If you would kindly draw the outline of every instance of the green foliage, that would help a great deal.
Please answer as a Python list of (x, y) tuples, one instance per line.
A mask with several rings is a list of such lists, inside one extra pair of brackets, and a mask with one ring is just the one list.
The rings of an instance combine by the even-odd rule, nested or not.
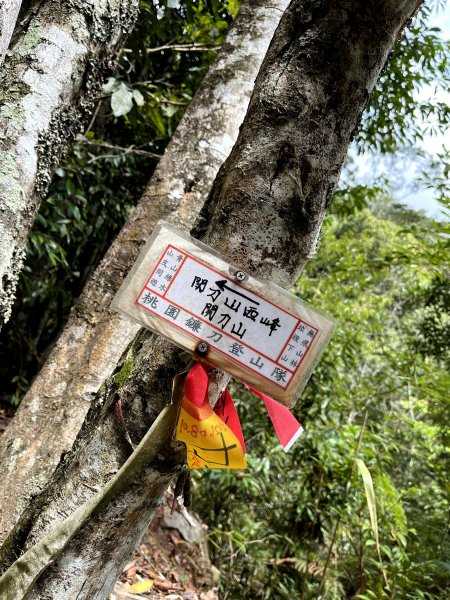
[[(239, 387), (234, 391), (250, 453), (249, 470), (244, 473), (203, 473), (197, 482), (194, 504), (213, 528), (210, 535), (215, 563), (222, 571), (223, 598), (276, 599), (411, 598), (444, 598), (450, 589), (448, 519), (450, 494), (444, 410), (448, 405), (445, 383), (449, 379), (440, 357), (416, 351), (417, 328), (434, 275), (414, 252), (400, 262), (395, 257), (400, 248), (436, 245), (436, 224), (424, 217), (415, 220), (417, 231), (403, 228), (403, 222), (411, 222), (411, 215), (384, 198), (372, 199), (372, 207), (339, 214), (339, 203), (327, 218), (319, 253), (295, 287), (300, 296), (339, 319), (338, 329), (295, 409), (305, 427), (305, 432), (289, 454), (285, 454), (275, 440), (262, 403)], [(355, 467), (355, 458), (371, 475), (365, 486)], [(441, 267), (446, 263), (445, 255), (441, 255)]]
[[(155, 0), (141, 3), (141, 14), (134, 32), (126, 42), (116, 72), (104, 87), (104, 95), (98, 102), (95, 121), (91, 123), (86, 134), (79, 137), (72, 151), (58, 171), (47, 199), (43, 204), (27, 249), (28, 258), (17, 295), (18, 299), (9, 325), (3, 330), (0, 351), (0, 376), (10, 384), (3, 391), (3, 398), (17, 404), (35, 374), (42, 365), (75, 300), (87, 279), (127, 217), (145, 185), (185, 109), (188, 105), (238, 9), (238, 0)], [(440, 104), (433, 104), (432, 94), (422, 103), (417, 100), (417, 92), (423, 85), (436, 84), (440, 90), (446, 89), (449, 47), (427, 23), (430, 16), (443, 2), (435, 0), (422, 8), (412, 27), (397, 47), (386, 72), (375, 92), (357, 138), (359, 149), (376, 148), (383, 152), (388, 152), (422, 135), (425, 121), (441, 126), (448, 122), (448, 109)], [(336, 193), (336, 204), (341, 212), (350, 214), (366, 205), (379, 190), (371, 190), (356, 183)]]
[(450, 89), (450, 42), (442, 40), (439, 27), (430, 27), (430, 19), (445, 8), (445, 0), (433, 0), (422, 4), (417, 14), (409, 25), (389, 58), (384, 72), (377, 83), (363, 117), (356, 141), (359, 151), (374, 150), (383, 153), (391, 153), (405, 146), (411, 146), (422, 140), (425, 134), (434, 134), (447, 128), (450, 122), (450, 108), (446, 102), (441, 100)]
[(379, 542), (379, 537), (377, 513), (375, 495), (372, 477), (364, 462), (360, 459), (356, 457), (355, 462), (364, 484), (364, 486), (371, 526), (377, 549), (378, 556), (381, 563), (381, 556)]
[[(373, 190), (353, 181), (338, 191), (325, 224), (320, 251), (297, 284), (295, 293), (338, 318), (340, 326), (295, 409), (307, 429), (293, 449), (286, 455), (274, 439), (263, 404), (237, 385), (235, 392), (250, 455), (248, 472), (195, 474), (195, 505), (211, 528), (210, 539), (214, 560), (222, 573), (222, 597), (243, 599), (436, 599), (450, 596), (448, 517), (450, 495), (448, 450), (449, 366), (449, 221), (434, 222), (386, 199), (384, 180)], [(116, 71), (98, 101), (96, 117), (58, 171), (29, 241), (28, 256), (11, 325), (4, 331), (0, 360), (1, 381), (12, 381), (4, 395), (16, 404), (43, 362), (82, 287), (134, 205), (215, 54), (239, 5), (235, 0), (156, 0), (141, 3), (142, 13), (133, 36), (128, 39)], [(388, 153), (421, 140), (425, 131), (449, 125), (450, 109), (422, 88), (448, 91), (449, 45), (427, 24), (431, 13), (442, 1), (426, 3), (390, 58), (388, 66), (374, 92), (356, 138), (358, 149)], [(450, 157), (444, 152), (424, 177), (423, 184), (434, 188), (448, 212)], [(373, 487), (364, 484), (354, 464), (366, 465)]]

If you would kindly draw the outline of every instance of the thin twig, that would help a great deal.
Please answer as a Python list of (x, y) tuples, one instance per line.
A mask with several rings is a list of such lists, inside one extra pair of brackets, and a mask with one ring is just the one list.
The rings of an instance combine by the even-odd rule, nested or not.
[(99, 142), (88, 140), (81, 140), (80, 144), (94, 146), (101, 148), (106, 148), (117, 151), (121, 154), (105, 154), (96, 156), (89, 160), (87, 164), (89, 164), (103, 158), (108, 158), (115, 157), (119, 155), (130, 154), (135, 154), (144, 156), (148, 156), (159, 160), (161, 157), (161, 155), (148, 151), (140, 149), (142, 147), (136, 147), (132, 145), (128, 147), (123, 147), (110, 144), (103, 142)]
[(147, 48), (147, 53), (152, 53), (167, 50), (185, 52), (195, 52), (216, 51), (220, 49), (221, 45), (212, 46), (205, 44), (189, 43), (184, 44), (167, 44), (157, 47), (151, 48)]
[[(194, 43), (178, 44), (172, 43), (163, 45), (147, 49), (147, 53), (151, 54), (157, 52), (166, 50), (182, 52), (200, 52), (217, 51), (221, 49), (221, 45), (211, 45)], [(128, 54), (133, 52), (133, 50), (129, 48), (124, 48), (121, 53)]]
[(95, 121), (98, 114), (101, 103), (101, 99), (99, 99), (97, 103), (96, 107), (90, 122), (86, 130), (84, 135), (86, 135), (91, 129)]
[[(319, 511), (319, 503), (321, 499), (322, 493), (323, 470), (320, 471), (320, 477), (316, 499), (315, 509), (312, 521), (312, 528), (315, 524), (316, 523)], [(305, 596), (306, 590), (306, 584), (309, 580), (308, 573), (308, 569), (311, 552), (311, 541), (308, 546), (305, 563), (305, 579), (303, 583), (302, 590), (301, 600), (303, 600)]]

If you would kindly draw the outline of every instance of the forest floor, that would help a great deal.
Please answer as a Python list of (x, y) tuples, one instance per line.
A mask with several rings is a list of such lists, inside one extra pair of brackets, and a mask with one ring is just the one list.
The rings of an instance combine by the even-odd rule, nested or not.
[(194, 513), (176, 510), (172, 513), (170, 506), (172, 499), (168, 494), (164, 503), (157, 511), (148, 530), (134, 556), (125, 567), (121, 576), (109, 600), (149, 599), (182, 600), (219, 600), (217, 588), (220, 572), (210, 563), (206, 538), (207, 528)]
[[(178, 508), (172, 511), (171, 506), (174, 498), (168, 492), (164, 502), (157, 510), (151, 524), (133, 557), (126, 565), (119, 580), (116, 584), (109, 600), (219, 600), (217, 588), (220, 573), (210, 562), (206, 537), (208, 529), (195, 514)], [(0, 436), (15, 413), (15, 408), (0, 401)]]

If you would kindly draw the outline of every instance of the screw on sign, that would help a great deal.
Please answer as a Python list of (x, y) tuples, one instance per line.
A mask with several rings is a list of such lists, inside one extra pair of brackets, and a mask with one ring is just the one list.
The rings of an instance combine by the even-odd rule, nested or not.
[(248, 277), (243, 271), (237, 271), (235, 274), (235, 279), (241, 282), (245, 281)]

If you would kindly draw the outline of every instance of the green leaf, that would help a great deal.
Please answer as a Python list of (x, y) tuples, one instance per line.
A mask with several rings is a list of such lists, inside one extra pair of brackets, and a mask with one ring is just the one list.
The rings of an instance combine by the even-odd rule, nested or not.
[(378, 554), (380, 555), (379, 535), (377, 517), (377, 513), (374, 489), (372, 478), (370, 473), (365, 464), (362, 460), (357, 458), (355, 461), (363, 481), (366, 497), (371, 525), (372, 530), (377, 548)]
[[(363, 481), (370, 518), (371, 526), (374, 536), (380, 563), (382, 563), (381, 552), (379, 540), (379, 536), (375, 495), (372, 477), (364, 462), (360, 459), (356, 458), (355, 461)], [(387, 577), (385, 571), (382, 569), (383, 574), (386, 586), (389, 588)]]
[(145, 100), (143, 94), (138, 90), (133, 90), (133, 92), (132, 92), (134, 100), (137, 106), (142, 106), (145, 104)]
[(131, 90), (122, 82), (117, 89), (112, 93), (111, 98), (111, 106), (114, 116), (118, 117), (125, 115), (132, 109), (133, 105), (133, 94)]
[(103, 87), (102, 90), (104, 94), (109, 94), (113, 92), (119, 87), (120, 83), (115, 78), (111, 77), (110, 77), (107, 82)]
[(173, 116), (178, 110), (179, 107), (177, 106), (171, 105), (167, 105), (162, 107), (162, 111), (165, 116), (169, 118)]

